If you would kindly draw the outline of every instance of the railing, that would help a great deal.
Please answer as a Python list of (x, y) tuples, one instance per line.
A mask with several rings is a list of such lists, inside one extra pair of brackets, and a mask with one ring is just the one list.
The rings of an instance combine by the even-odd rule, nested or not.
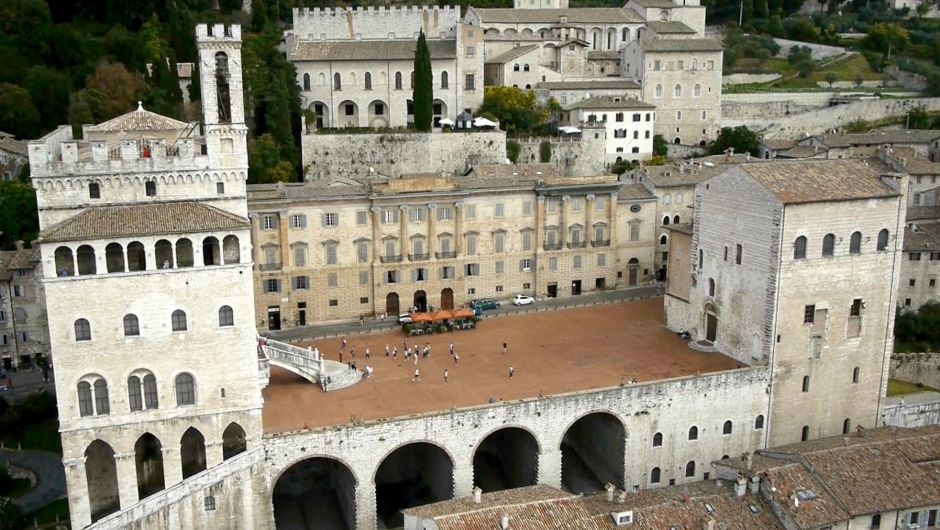
[(455, 259), (457, 254), (456, 251), (449, 251), (447, 252), (436, 252), (434, 256), (438, 259)]
[(268, 263), (263, 263), (259, 264), (260, 271), (276, 271), (282, 269), (282, 264), (279, 262), (272, 262)]
[(323, 360), (318, 351), (306, 349), (270, 339), (264, 339), (262, 349), (269, 359), (287, 364), (304, 369), (310, 376), (315, 378), (321, 385), (320, 376), (323, 370)]
[(380, 257), (381, 263), (400, 263), (402, 260), (402, 255), (385, 255)]
[(610, 245), (610, 241), (609, 239), (607, 240), (598, 240), (592, 241), (591, 245), (594, 247), (609, 247)]
[(424, 261), (429, 259), (431, 254), (427, 253), (422, 253), (424, 254), (410, 254), (408, 255), (409, 261)]
[(548, 251), (552, 251), (559, 250), (563, 247), (561, 243), (545, 243), (543, 246), (544, 250)]
[(570, 242), (567, 244), (567, 248), (572, 249), (581, 248), (585, 248), (588, 242), (584, 241), (580, 241), (582, 242)]

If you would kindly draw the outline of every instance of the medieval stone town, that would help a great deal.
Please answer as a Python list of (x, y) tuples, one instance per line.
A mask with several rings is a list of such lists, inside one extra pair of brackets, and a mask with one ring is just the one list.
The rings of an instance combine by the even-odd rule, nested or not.
[[(932, 97), (932, 77), (893, 66), (870, 76), (864, 49), (881, 29), (873, 26), (844, 47), (762, 36), (756, 10), (753, 34), (739, 32), (746, 8), (710, 15), (698, 0), (632, 0), (603, 7), (577, 7), (564, 0), (514, 0), (512, 5), (309, 7), (283, 0), (265, 33), (258, 28), (258, 0), (231, 8), (243, 19), (194, 21), (182, 46), (194, 47), (193, 62), (148, 63), (143, 83), (172, 73), (167, 91), (183, 94), (178, 107), (167, 107), (150, 92), (112, 114), (81, 113), (87, 94), (72, 97), (67, 118), (32, 139), (0, 132), (0, 174), (35, 194), (36, 232), (8, 241), (0, 256), (0, 477), (11, 476), (12, 495), (0, 479), (0, 528), (422, 530), (532, 529), (799, 530), (940, 528), (940, 358), (936, 324), (940, 315), (940, 98)], [(273, 125), (292, 108), (275, 92), (258, 92), (260, 73), (277, 65), (289, 74), (275, 83), (297, 108), (295, 167)], [(931, 25), (936, 8), (912, 2), (882, 8)], [(45, 424), (29, 406), (54, 395), (54, 409)], [(800, 8), (805, 21), (834, 11), (811, 0)], [(835, 73), (862, 64), (858, 82)], [(269, 56), (259, 51), (262, 35), (273, 35)], [(784, 74), (756, 70), (774, 60)], [(142, 32), (164, 20), (156, 13)]]

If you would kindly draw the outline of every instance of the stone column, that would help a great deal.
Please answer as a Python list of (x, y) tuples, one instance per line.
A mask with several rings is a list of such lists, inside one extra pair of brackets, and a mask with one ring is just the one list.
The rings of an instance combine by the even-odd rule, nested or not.
[(429, 257), (429, 259), (433, 257), (435, 250), (434, 244), (436, 235), (435, 236), (434, 228), (436, 209), (436, 204), (429, 204), (427, 207), (427, 242), (425, 250)]
[(290, 263), (290, 250), (288, 234), (288, 216), (286, 211), (280, 211), (278, 214), (278, 224), (279, 240), (281, 256), (281, 261), (282, 267), (287, 267)]
[(544, 448), (542, 453), (538, 456), (538, 483), (543, 484), (557, 488), (561, 488), (561, 477), (562, 457), (560, 449)]
[(259, 226), (260, 222), (257, 214), (251, 213), (253, 214), (249, 214), (250, 223), (251, 251), (251, 255), (252, 263), (260, 263), (264, 261), (260, 258), (263, 256), (255, 256), (256, 252), (261, 252), (260, 247)]
[(463, 256), (464, 249), (463, 224), (463, 202), (454, 202), (455, 214), (455, 245), (456, 257), (459, 258)]
[[(145, 250), (145, 265), (147, 271), (152, 271), (160, 269), (156, 262), (155, 241), (152, 240), (147, 242), (141, 242), (145, 245), (144, 252)], [(146, 246), (149, 242), (150, 246), (148, 247)], [(194, 254), (195, 252), (195, 244), (194, 246)], [(76, 273), (77, 275), (77, 268)]]
[(453, 471), (454, 493), (455, 498), (471, 496), (474, 485), (474, 481), (472, 461), (472, 454), (468, 454), (466, 458), (459, 460), (455, 463)]
[(360, 480), (356, 487), (355, 495), (356, 515), (356, 528), (366, 529), (373, 528), (377, 528), (376, 505), (376, 497), (375, 486), (372, 480)]
[(586, 208), (585, 215), (585, 228), (584, 241), (594, 241), (593, 224), (593, 211), (596, 205), (595, 200), (595, 194), (589, 194), (586, 196), (585, 207)]
[(222, 463), (223, 459), (223, 446), (221, 440), (214, 440), (212, 441), (206, 441), (205, 445), (206, 455), (206, 464), (208, 470)]
[(182, 481), (181, 455), (179, 447), (170, 447), (164, 446), (162, 449), (163, 461), (164, 482), (166, 489)]
[(135, 452), (116, 454), (115, 459), (118, 482), (120, 505), (123, 510), (138, 502), (137, 475), (135, 456)]
[[(178, 264), (176, 253), (176, 248), (174, 243), (170, 241), (171, 259), (170, 268), (177, 268)], [(221, 250), (221, 240), (220, 242), (220, 252)]]
[(608, 224), (608, 238), (611, 242), (612, 247), (616, 244), (617, 240), (618, 208), (617, 198), (618, 196), (617, 192), (611, 192), (609, 197), (608, 210), (609, 217)]
[(403, 260), (407, 253), (406, 250), (411, 251), (407, 247), (408, 228), (407, 224), (409, 221), (409, 208), (405, 205), (399, 205), (400, 215), (400, 245), (399, 252)]
[(568, 241), (568, 233), (569, 213), (568, 209), (570, 204), (570, 195), (564, 195), (561, 199), (561, 205), (559, 235), (560, 236), (559, 240), (563, 249)]
[[(122, 253), (123, 255), (124, 272), (130, 272), (129, 270), (128, 251), (127, 246), (125, 246)], [(58, 273), (58, 271), (55, 272)]]
[[(85, 466), (86, 457), (64, 460), (66, 483), (68, 495), (69, 509), (72, 526), (78, 528), (83, 528), (91, 523), (90, 505), (86, 471)], [(127, 507), (122, 501), (121, 508)]]

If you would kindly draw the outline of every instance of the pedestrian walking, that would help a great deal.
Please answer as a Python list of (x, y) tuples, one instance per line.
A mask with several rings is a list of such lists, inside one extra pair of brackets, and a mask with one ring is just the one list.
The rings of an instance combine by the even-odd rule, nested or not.
[(347, 341), (345, 337), (343, 338), (342, 339), (342, 348), (344, 351), (347, 346)]
[(355, 358), (355, 349), (353, 348), (351, 348), (351, 356), (354, 360)]
[(452, 357), (455, 353), (455, 348), (454, 343), (450, 343), (449, 348), (450, 354)]
[(392, 353), (392, 358), (395, 359), (397, 358), (397, 348), (393, 348)]
[(455, 353), (453, 359), (454, 359), (455, 367), (458, 363), (459, 359), (459, 354)]
[(414, 360), (414, 365), (417, 366), (419, 358), (419, 357), (416, 352), (416, 354), (413, 356)]
[(443, 373), (444, 382), (447, 383), (448, 381), (449, 372), (446, 368)]
[(366, 359), (370, 359), (371, 355), (370, 353), (370, 349), (367, 347), (364, 354)]
[(416, 382), (420, 381), (420, 370), (416, 368), (415, 370), (414, 381), (416, 381)]
[(388, 344), (386, 344), (385, 349), (386, 357), (390, 356), (390, 349)]
[(342, 363), (343, 361), (343, 350), (340, 350), (339, 355), (339, 362)]
[(359, 317), (359, 324), (360, 326), (364, 326), (364, 317), (365, 316), (361, 315)]
[(504, 342), (502, 345), (502, 353), (504, 356), (507, 352), (507, 343)]
[(513, 379), (514, 369), (511, 365), (509, 368), (508, 375), (509, 373), (509, 379), (511, 380)]

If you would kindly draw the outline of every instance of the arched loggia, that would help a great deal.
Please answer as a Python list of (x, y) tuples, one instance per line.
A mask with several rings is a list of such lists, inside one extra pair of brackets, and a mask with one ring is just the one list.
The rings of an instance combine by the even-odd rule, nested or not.
[(339, 461), (329, 458), (315, 457), (300, 461), (287, 469), (278, 479), (273, 490), (272, 499), (274, 509), (275, 525), (276, 529), (305, 530), (351, 530), (355, 528), (356, 500), (356, 479), (348, 467)]
[(624, 463), (626, 433), (623, 423), (614, 415), (604, 412), (596, 412), (582, 417), (573, 423), (564, 434), (560, 449), (562, 453), (562, 486), (574, 493), (593, 493), (602, 490), (608, 482), (622, 489), (624, 485)]

